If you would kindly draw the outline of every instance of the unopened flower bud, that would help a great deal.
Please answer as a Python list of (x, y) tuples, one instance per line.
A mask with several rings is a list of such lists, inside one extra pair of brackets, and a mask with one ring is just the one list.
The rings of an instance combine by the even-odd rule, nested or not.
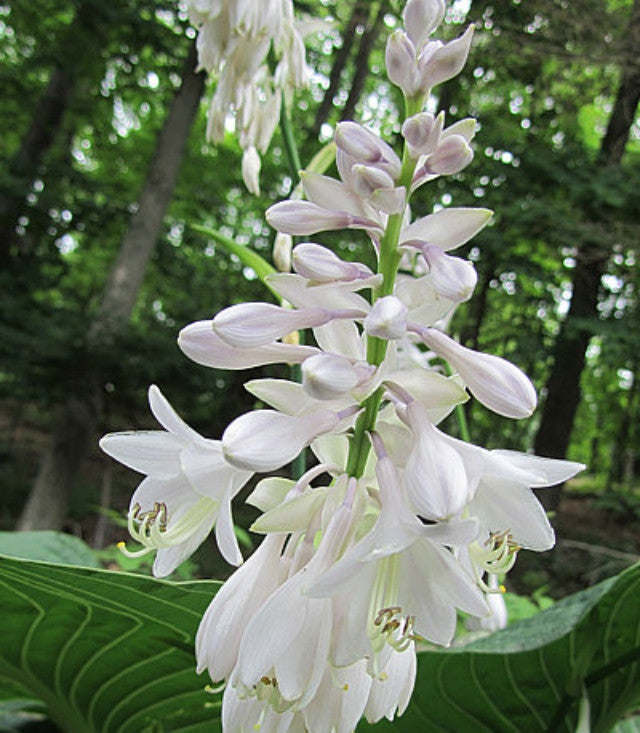
[(458, 373), (474, 396), (488, 408), (503, 416), (517, 419), (529, 417), (536, 407), (537, 397), (535, 389), (529, 378), (515, 365), (499, 357), (474, 351), (459, 344), (443, 333), (431, 328), (420, 328), (419, 332), (424, 343), (449, 362)]
[(401, 88), (408, 97), (414, 96), (420, 90), (416, 49), (407, 34), (400, 30), (397, 30), (389, 36), (386, 47), (385, 60), (388, 78), (392, 83)]
[(266, 219), (273, 228), (279, 231), (296, 236), (304, 236), (323, 231), (352, 228), (380, 230), (379, 223), (364, 217), (355, 216), (342, 211), (328, 210), (310, 202), (302, 201), (284, 201), (270, 207), (266, 213)]
[(440, 113), (436, 118), (433, 114), (426, 112), (422, 112), (406, 119), (402, 127), (402, 134), (406, 141), (409, 147), (409, 152), (413, 158), (417, 158), (422, 155), (430, 155), (437, 149), (444, 123), (444, 113)]
[(418, 66), (421, 86), (425, 89), (429, 89), (456, 76), (463, 68), (467, 59), (475, 26), (471, 25), (462, 36), (448, 43), (437, 48), (434, 53), (430, 48), (431, 44), (427, 45), (418, 60)]
[(374, 167), (361, 164), (357, 164), (352, 167), (352, 171), (354, 178), (354, 188), (357, 193), (364, 198), (369, 198), (375, 190), (392, 188), (394, 185), (394, 181), (388, 174), (381, 170)]
[(429, 281), (433, 288), (441, 295), (455, 302), (464, 302), (470, 298), (477, 282), (477, 274), (472, 262), (448, 255), (435, 244), (425, 244), (420, 249), (429, 267)]
[(435, 151), (428, 159), (424, 167), (429, 174), (436, 175), (450, 175), (458, 172), (463, 169), (470, 163), (473, 158), (473, 152), (464, 137), (457, 135), (451, 135), (442, 141)]
[(322, 353), (305, 361), (302, 366), (302, 381), (305, 392), (315, 399), (322, 400), (329, 400), (336, 399), (349, 392), (357, 386), (359, 379), (358, 374), (349, 360), (342, 356)]
[(387, 172), (394, 180), (399, 176), (401, 168), (401, 161), (391, 147), (385, 143), (374, 133), (361, 125), (351, 121), (345, 121), (338, 124), (336, 129), (335, 138), (336, 145), (358, 162), (371, 164)]
[(219, 337), (232, 346), (243, 348), (251, 348), (266, 345), (284, 336), (292, 331), (315, 327), (327, 323), (332, 317), (331, 312), (321, 308), (311, 308), (295, 310), (281, 307), (267, 303), (243, 303), (222, 309), (213, 320), (213, 328)]
[(425, 40), (442, 21), (445, 11), (445, 5), (444, 0), (408, 0), (403, 13), (404, 26), (411, 40), (417, 49), (420, 49)]
[(367, 334), (385, 340), (402, 338), (406, 333), (406, 320), (408, 309), (396, 296), (385, 296), (377, 300), (364, 321), (364, 327)]
[(372, 277), (374, 273), (366, 266), (358, 262), (347, 262), (342, 260), (332, 251), (320, 245), (313, 243), (303, 243), (296, 246), (293, 251), (293, 267), (298, 274), (314, 282), (320, 283), (339, 282), (347, 282)]
[(249, 470), (265, 472), (277, 469), (293, 460), (307, 444), (320, 434), (330, 431), (338, 425), (340, 418), (337, 413), (325, 410), (299, 416), (291, 416), (272, 410), (257, 410), (240, 416), (230, 423), (222, 437), (222, 445), (225, 458), (231, 465)]
[(261, 165), (260, 157), (255, 147), (251, 146), (245, 149), (242, 158), (242, 174), (243, 180), (248, 190), (256, 196), (260, 195), (259, 176)]
[(289, 272), (291, 269), (291, 257), (292, 243), (293, 241), (291, 235), (280, 232), (277, 232), (274, 243), (273, 252), (273, 260), (276, 267), (280, 272)]

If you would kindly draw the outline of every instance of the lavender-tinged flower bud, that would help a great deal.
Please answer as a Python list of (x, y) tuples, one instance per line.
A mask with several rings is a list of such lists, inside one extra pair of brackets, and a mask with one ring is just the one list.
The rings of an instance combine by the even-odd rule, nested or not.
[(430, 155), (435, 151), (438, 145), (443, 128), (444, 122), (444, 113), (442, 112), (435, 118), (433, 114), (426, 112), (422, 112), (406, 119), (402, 127), (402, 134), (406, 141), (409, 147), (409, 153), (413, 158), (417, 158), (422, 155)]
[(439, 432), (430, 422), (420, 404), (412, 400), (407, 406), (403, 417), (413, 432), (413, 445), (407, 461), (404, 474), (407, 491), (416, 511), (423, 517), (430, 520), (442, 520), (458, 514), (469, 499), (468, 482), (463, 461), (457, 451), (447, 443)]
[(343, 211), (328, 210), (310, 202), (300, 201), (284, 201), (270, 207), (266, 213), (266, 219), (273, 228), (284, 233), (296, 236), (305, 236), (322, 231), (336, 230), (348, 228), (363, 229), (368, 229), (380, 232), (381, 228), (379, 222), (363, 217), (354, 216)]
[(442, 209), (414, 222), (402, 230), (400, 238), (401, 244), (414, 240), (419, 240), (436, 245), (444, 251), (452, 250), (465, 243), (487, 225), (493, 214), (491, 210), (480, 208), (457, 208), (453, 207)]
[(302, 382), (305, 392), (316, 400), (330, 400), (339, 398), (346, 394), (356, 387), (360, 381), (358, 372), (347, 358), (342, 356), (322, 353), (305, 361), (302, 366)]
[(462, 346), (441, 332), (431, 328), (419, 327), (417, 330), (425, 344), (449, 362), (458, 372), (473, 395), (488, 408), (503, 416), (517, 419), (529, 417), (536, 407), (537, 397), (535, 389), (529, 378), (515, 365), (499, 357), (474, 351)]
[(377, 135), (366, 128), (354, 122), (348, 121), (337, 124), (335, 135), (335, 142), (339, 148), (359, 162), (372, 165), (385, 171), (395, 180), (399, 176), (401, 169), (401, 161), (391, 147), (382, 141)]
[(406, 333), (407, 324), (406, 319), (408, 311), (407, 307), (396, 296), (385, 296), (377, 300), (374, 304), (370, 312), (364, 320), (364, 327), (367, 334), (384, 340), (397, 339), (402, 338)]
[(178, 338), (178, 345), (185, 355), (197, 363), (212, 368), (238, 370), (277, 363), (297, 364), (318, 353), (318, 349), (311, 346), (303, 346), (277, 342), (255, 348), (243, 348), (233, 347), (224, 341), (214, 332), (212, 320), (202, 320), (189, 325), (182, 329)]
[(420, 49), (425, 40), (442, 21), (445, 13), (445, 5), (444, 0), (408, 0), (403, 13), (404, 26), (411, 40), (417, 49)]
[(242, 415), (229, 424), (222, 437), (222, 445), (225, 458), (231, 465), (241, 468), (263, 472), (273, 471), (289, 463), (317, 436), (330, 431), (337, 427), (340, 421), (340, 414), (327, 410), (323, 410), (300, 416), (291, 416), (272, 410), (257, 410)]
[(442, 140), (435, 151), (426, 161), (424, 167), (425, 172), (431, 175), (450, 175), (458, 172), (463, 169), (470, 163), (473, 158), (473, 152), (465, 138), (460, 135), (452, 135)]
[(386, 47), (385, 59), (388, 79), (399, 88), (409, 97), (413, 97), (420, 89), (416, 49), (405, 32), (397, 30), (389, 36)]
[(266, 345), (294, 331), (320, 326), (332, 319), (333, 314), (324, 308), (311, 308), (294, 310), (266, 303), (242, 303), (224, 309), (217, 314), (213, 320), (213, 330), (229, 345), (242, 348), (253, 348)]
[(273, 260), (276, 267), (280, 272), (290, 272), (291, 268), (292, 249), (293, 241), (291, 235), (280, 232), (277, 232), (274, 243), (273, 252)]
[(320, 283), (341, 282), (350, 282), (372, 277), (374, 273), (366, 266), (358, 262), (347, 262), (342, 260), (332, 251), (320, 245), (313, 243), (301, 243), (293, 249), (293, 267), (298, 274), (314, 282)]
[(419, 248), (429, 267), (429, 281), (433, 288), (441, 295), (455, 302), (464, 302), (470, 298), (477, 282), (477, 274), (472, 262), (445, 254), (436, 244), (422, 244)]
[(394, 181), (386, 172), (374, 167), (361, 164), (357, 164), (352, 167), (354, 185), (354, 189), (358, 195), (364, 198), (368, 198), (378, 189), (389, 189), (394, 187)]
[(466, 62), (470, 48), (474, 28), (471, 24), (464, 34), (460, 37), (438, 48), (433, 51), (428, 43), (418, 60), (421, 87), (426, 90), (450, 79), (459, 74)]
[(401, 212), (405, 209), (406, 201), (406, 189), (403, 187), (394, 187), (396, 188), (380, 189), (375, 190), (368, 201), (375, 208), (388, 214), (393, 214)]

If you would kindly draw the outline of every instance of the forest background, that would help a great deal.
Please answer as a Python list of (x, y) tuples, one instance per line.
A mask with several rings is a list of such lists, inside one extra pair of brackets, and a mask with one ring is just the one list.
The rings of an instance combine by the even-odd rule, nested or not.
[[(241, 180), (241, 151), (231, 131), (220, 146), (206, 142), (206, 105), (213, 83), (195, 70), (194, 37), (182, 6), (170, 0), (34, 0), (0, 3), (0, 313), (0, 530), (65, 529), (101, 551), (104, 562), (132, 569), (113, 547), (126, 534), (122, 521), (136, 479), (99, 454), (96, 440), (107, 431), (153, 426), (146, 404), (146, 386), (156, 382), (188, 422), (205, 435), (218, 438), (228, 422), (256, 402), (241, 386), (248, 375), (205, 369), (186, 360), (175, 345), (178, 329), (235, 302), (264, 299), (265, 291), (253, 271), (219, 242), (225, 237), (270, 259), (274, 233), (264, 222), (264, 209), (290, 193), (292, 182), (282, 141), (276, 136), (263, 161), (260, 197), (248, 195)], [(586, 462), (589, 471), (566, 488), (541, 491), (559, 532), (558, 548), (544, 560), (522, 558), (514, 581), (523, 594), (542, 583), (545, 592), (557, 597), (622, 570), (640, 554), (640, 388), (640, 341), (637, 262), (640, 237), (640, 128), (636, 116), (640, 87), (640, 2), (628, 0), (456, 0), (448, 10), (447, 37), (453, 38), (472, 20), (478, 30), (464, 73), (441, 88), (435, 107), (446, 111), (449, 124), (470, 114), (479, 119), (474, 161), (465, 171), (436, 182), (414, 200), (423, 215), (440, 206), (484, 206), (496, 211), (493, 223), (464, 248), (480, 276), (473, 299), (456, 311), (450, 330), (465, 345), (509, 358), (530, 375), (542, 397), (534, 419), (514, 423), (471, 403), (465, 407), (473, 441), (488, 448), (505, 447)], [(314, 71), (310, 89), (293, 100), (292, 116), (303, 167), (330, 137), (337, 120), (355, 118), (389, 136), (399, 135), (399, 93), (384, 77), (384, 38), (397, 22), (402, 4), (391, 0), (326, 0), (296, 3), (298, 11), (333, 21), (326, 33), (309, 40), (308, 59)], [(367, 259), (365, 237), (341, 233), (318, 236), (346, 259)], [(208, 545), (184, 573), (219, 577), (226, 571)], [(243, 527), (253, 520), (249, 508), (237, 514)], [(217, 238), (203, 233), (198, 226), (217, 230)], [(456, 435), (456, 421), (445, 428)]]

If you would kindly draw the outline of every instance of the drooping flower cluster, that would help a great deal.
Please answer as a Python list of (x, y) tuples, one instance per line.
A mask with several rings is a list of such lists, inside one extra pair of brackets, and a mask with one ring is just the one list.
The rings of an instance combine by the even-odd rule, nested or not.
[[(252, 193), (259, 193), (260, 154), (266, 151), (279, 120), (282, 94), (290, 95), (290, 91), (307, 86), (309, 74), (305, 58), (304, 37), (322, 27), (319, 21), (295, 21), (292, 0), (263, 0), (257, 2), (242, 0), (188, 0), (189, 17), (192, 24), (200, 29), (197, 41), (200, 68), (217, 77), (216, 89), (209, 107), (207, 137), (217, 143), (224, 139), (226, 121), (230, 113), (235, 114), (235, 127), (243, 152), (242, 171), (245, 184)], [(271, 49), (277, 59), (275, 70), (271, 73), (267, 60)]]
[[(403, 89), (407, 105), (402, 158), (372, 132), (350, 121), (336, 129), (338, 180), (317, 174), (302, 175), (307, 201), (285, 201), (270, 208), (266, 218), (279, 233), (307, 236), (328, 229), (361, 229), (369, 236), (377, 256), (377, 273), (358, 262), (347, 262), (314, 241), (297, 244), (292, 254), (294, 272), (271, 275), (269, 285), (288, 305), (245, 303), (225, 308), (211, 320), (195, 322), (181, 331), (178, 345), (189, 358), (209, 367), (239, 370), (273, 363), (300, 364), (303, 380), (254, 379), (244, 387), (268, 407), (236, 417), (218, 441), (201, 437), (177, 416), (156, 387), (149, 389), (150, 407), (164, 430), (107, 435), (100, 444), (107, 453), (146, 476), (130, 501), (129, 528), (146, 552), (157, 551), (154, 574), (166, 576), (199, 545), (213, 527), (222, 556), (239, 567), (214, 598), (203, 618), (196, 639), (197, 666), (216, 683), (224, 683), (223, 728), (230, 733), (262, 731), (352, 731), (363, 714), (370, 722), (403, 714), (415, 681), (417, 644), (451, 644), (459, 611), (486, 629), (503, 624), (499, 585), (521, 548), (543, 551), (554, 544), (553, 529), (531, 489), (563, 482), (582, 468), (579, 464), (501, 450), (490, 451), (444, 434), (437, 425), (471, 394), (491, 410), (511, 418), (527, 418), (535, 408), (537, 394), (527, 376), (506, 360), (463, 347), (437, 327), (458, 304), (470, 297), (477, 279), (472, 265), (450, 253), (486, 226), (492, 213), (484, 209), (451, 208), (413, 219), (410, 204), (411, 192), (431, 179), (461, 170), (472, 158), (473, 119), (445, 126), (444, 116), (422, 111), (431, 87), (459, 73), (467, 57), (472, 31), (447, 44), (428, 40), (444, 13), (444, 0), (408, 0), (404, 15), (406, 31), (395, 31), (387, 44), (389, 78)], [(230, 502), (255, 473), (276, 473), (309, 446), (317, 462), (295, 481), (268, 474), (246, 500), (263, 512), (251, 529), (266, 537), (244, 565), (234, 534)], [(315, 346), (287, 342), (290, 332), (310, 328)], [(435, 359), (447, 362), (455, 373), (448, 377), (432, 365)]]

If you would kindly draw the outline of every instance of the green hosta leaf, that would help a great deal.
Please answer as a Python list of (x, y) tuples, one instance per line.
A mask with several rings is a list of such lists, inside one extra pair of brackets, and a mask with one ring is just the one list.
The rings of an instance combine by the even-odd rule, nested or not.
[(69, 565), (75, 565), (98, 568), (100, 565), (93, 550), (80, 539), (65, 533), (53, 531), (27, 531), (25, 532), (0, 532), (0, 554), (24, 559), (59, 563)]
[(0, 682), (18, 683), (27, 695), (45, 701), (50, 717), (67, 733), (142, 733), (146, 731), (214, 732), (220, 730), (219, 713), (220, 697), (203, 691), (207, 680), (195, 674), (194, 638), (198, 623), (219, 584), (205, 581), (173, 584), (139, 576), (0, 558)]
[(589, 697), (593, 733), (607, 733), (619, 718), (640, 702), (640, 568), (638, 564), (617, 577), (568, 598), (535, 616), (517, 623), (500, 632), (458, 650), (425, 652), (419, 655), (418, 678), (412, 703), (402, 718), (375, 726), (361, 725), (358, 730), (395, 731), (472, 731), (479, 733), (573, 732), (576, 728), (579, 701), (583, 684)]
[[(219, 584), (208, 582), (173, 584), (139, 576), (0, 558), (0, 682), (13, 691), (11, 697), (43, 699), (51, 716), (66, 733), (150, 733), (165, 731), (188, 733), (220, 732), (219, 696), (204, 693), (205, 678), (194, 674), (193, 639), (200, 618)], [(582, 688), (589, 695), (594, 733), (609, 731), (640, 699), (640, 616), (638, 608), (640, 573), (639, 565), (608, 581), (556, 604), (552, 608), (460, 650), (421, 652), (415, 696), (403, 718), (373, 726), (362, 724), (359, 731), (469, 731), (490, 733), (574, 731)], [(634, 731), (632, 719), (618, 726), (619, 733)], [(23, 694), (15, 695), (16, 683)]]

